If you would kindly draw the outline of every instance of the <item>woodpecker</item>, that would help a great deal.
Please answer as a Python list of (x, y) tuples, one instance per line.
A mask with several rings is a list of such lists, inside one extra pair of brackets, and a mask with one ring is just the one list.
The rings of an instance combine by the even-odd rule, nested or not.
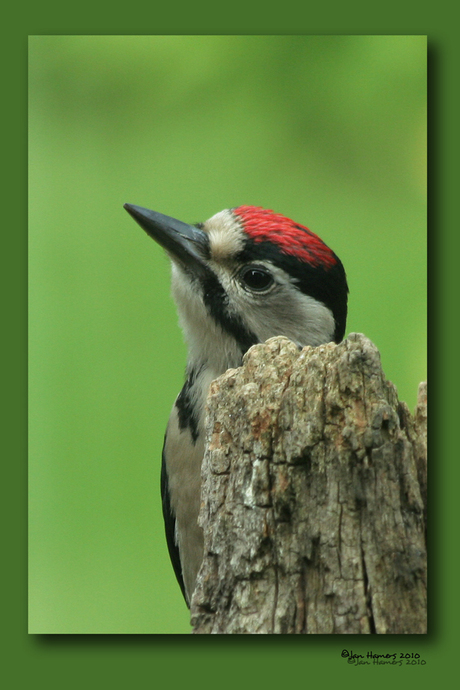
[(204, 450), (204, 427), (205, 403), (210, 383), (228, 369), (239, 367), (246, 351), (253, 345), (278, 335), (285, 335), (300, 347), (320, 345), (331, 341), (340, 342), (344, 336), (347, 312), (348, 287), (344, 267), (336, 255), (312, 230), (272, 211), (253, 206), (242, 206), (221, 211), (205, 222), (192, 225), (145, 208), (125, 203), (125, 208), (150, 237), (166, 250), (172, 265), (172, 293), (178, 308), (179, 320), (188, 344), (188, 354), (185, 383), (173, 406), (166, 431), (162, 455), (161, 486), (163, 512), (168, 549), (175, 573), (186, 602), (189, 607), (203, 555), (203, 533), (197, 522), (200, 504), (201, 467)]

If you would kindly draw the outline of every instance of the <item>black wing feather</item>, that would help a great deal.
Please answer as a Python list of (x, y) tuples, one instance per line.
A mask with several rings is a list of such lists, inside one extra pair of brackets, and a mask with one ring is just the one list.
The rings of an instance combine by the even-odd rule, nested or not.
[(182, 573), (182, 569), (180, 559), (179, 550), (175, 540), (175, 528), (176, 520), (171, 508), (169, 495), (168, 478), (165, 457), (164, 448), (163, 446), (161, 473), (161, 490), (163, 514), (165, 526), (165, 531), (168, 549), (170, 557), (174, 570), (175, 574), (188, 607), (188, 604), (185, 593), (185, 588)]

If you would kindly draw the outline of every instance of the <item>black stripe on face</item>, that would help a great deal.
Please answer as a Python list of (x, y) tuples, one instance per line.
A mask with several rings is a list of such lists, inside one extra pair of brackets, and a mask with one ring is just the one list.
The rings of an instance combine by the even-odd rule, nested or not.
[(251, 346), (259, 342), (255, 334), (247, 328), (240, 317), (229, 310), (228, 299), (226, 292), (218, 280), (214, 275), (210, 275), (202, 282), (203, 300), (208, 312), (215, 322), (220, 327), (237, 341), (243, 355)]
[(303, 261), (299, 261), (296, 257), (283, 252), (274, 244), (270, 242), (255, 242), (249, 239), (245, 244), (245, 248), (237, 257), (238, 262), (245, 263), (260, 261), (269, 261), (283, 270), (294, 279), (293, 284), (303, 293), (322, 303), (332, 311), (336, 325), (334, 337), (335, 342), (340, 342), (344, 335), (346, 326), (348, 289), (345, 271), (341, 262), (335, 254), (336, 262), (332, 267), (315, 266)]

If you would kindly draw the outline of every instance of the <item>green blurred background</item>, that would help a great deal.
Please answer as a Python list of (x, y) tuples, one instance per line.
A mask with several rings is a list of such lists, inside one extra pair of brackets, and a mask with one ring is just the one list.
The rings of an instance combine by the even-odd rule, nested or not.
[(145, 206), (192, 223), (208, 218), (221, 209), (245, 204), (262, 205), (308, 226), (332, 247), (346, 266), (350, 288), (348, 332), (363, 332), (379, 346), (385, 373), (411, 408), (415, 406), (417, 385), (426, 375), (426, 38), (418, 36), (32, 36), (29, 45), (29, 450), (30, 501), (29, 524), (29, 628), (31, 633), (189, 633), (188, 613), (171, 569), (164, 540), (159, 493), (160, 458), (164, 431), (171, 406), (182, 384), (186, 353), (170, 294), (168, 260), (122, 208), (124, 201)]

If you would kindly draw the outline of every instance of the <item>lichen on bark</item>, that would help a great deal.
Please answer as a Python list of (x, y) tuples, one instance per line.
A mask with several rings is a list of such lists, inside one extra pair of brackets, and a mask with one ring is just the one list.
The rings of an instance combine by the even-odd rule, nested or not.
[(381, 370), (379, 351), (363, 334), (352, 334), (344, 342), (300, 349), (281, 336), (250, 348), (240, 368), (228, 371), (212, 384), (208, 398), (207, 445), (202, 470), (202, 504), (200, 520), (205, 536), (205, 555), (190, 608), (194, 633), (357, 634), (426, 633), (426, 384), (421, 385), (416, 413), (413, 417)]

